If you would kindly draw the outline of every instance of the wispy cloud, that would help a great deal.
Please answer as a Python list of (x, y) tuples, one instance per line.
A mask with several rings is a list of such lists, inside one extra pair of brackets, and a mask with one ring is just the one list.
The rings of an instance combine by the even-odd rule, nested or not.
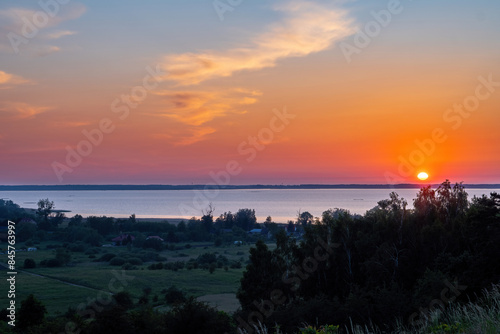
[(41, 106), (37, 106), (30, 104), (22, 102), (5, 102), (0, 105), (0, 110), (6, 113), (13, 114), (15, 118), (22, 119), (27, 119), (32, 118), (49, 110), (53, 109), (53, 107)]
[(75, 31), (63, 30), (59, 30), (51, 33), (46, 34), (45, 37), (48, 39), (58, 39), (63, 37), (73, 35), (77, 33)]
[(42, 46), (39, 46), (35, 51), (35, 55), (39, 56), (40, 57), (47, 56), (47, 55), (61, 51), (61, 48), (56, 46), (50, 45), (46, 45)]
[(20, 76), (8, 73), (0, 70), (0, 89), (9, 89), (19, 85), (28, 84), (32, 83), (33, 82)]
[(87, 126), (92, 124), (91, 122), (87, 122), (71, 121), (58, 121), (51, 123), (52, 127), (57, 128), (71, 128)]
[[(75, 34), (77, 32), (66, 30), (56, 30), (52, 31), (49, 29), (55, 27), (66, 21), (75, 19), (86, 13), (86, 7), (81, 4), (72, 2), (66, 5), (60, 5), (58, 11), (53, 15), (49, 15), (40, 8), (23, 8), (17, 7), (0, 10), (0, 52), (5, 53), (11, 53), (15, 52), (16, 48), (20, 49), (24, 48), (28, 49), (31, 54), (38, 55), (44, 55), (55, 52), (60, 51), (60, 47), (48, 45), (40, 40), (54, 40), (66, 36)], [(42, 17), (47, 19), (41, 23), (36, 23)]]
[(168, 55), (164, 58), (163, 67), (167, 73), (165, 79), (174, 81), (181, 85), (191, 85), (200, 83), (207, 80), (219, 77), (228, 77), (239, 71), (248, 70), (256, 70), (275, 66), (278, 60), (290, 57), (301, 57), (330, 48), (336, 42), (355, 32), (353, 24), (346, 11), (338, 8), (333, 8), (308, 1), (296, 1), (283, 5), (277, 6), (273, 9), (284, 13), (284, 19), (280, 22), (269, 27), (266, 32), (258, 35), (245, 47), (235, 48), (223, 51), (209, 51)]
[(245, 113), (247, 106), (256, 103), (260, 92), (241, 88), (221, 90), (203, 89), (193, 90), (185, 86), (196, 85), (214, 78), (230, 77), (241, 71), (250, 70), (258, 70), (275, 66), (279, 60), (291, 57), (302, 57), (328, 49), (338, 41), (355, 32), (354, 24), (345, 10), (312, 2), (299, 0), (276, 6), (274, 10), (283, 13), (283, 18), (278, 22), (268, 27), (261, 33), (256, 35), (241, 46), (219, 51), (215, 50), (166, 55), (162, 61), (162, 67), (167, 73), (163, 79), (173, 82), (178, 89), (155, 93), (165, 98), (167, 105), (161, 115), (185, 124), (181, 137), (160, 135), (161, 139), (175, 140), (176, 145), (189, 145), (203, 140), (216, 131), (215, 124), (208, 128), (205, 124), (217, 118), (236, 113)]
[(194, 144), (203, 140), (209, 135), (216, 132), (215, 128), (203, 126), (198, 127), (192, 127), (186, 130), (180, 131), (174, 135), (169, 133), (170, 134), (153, 134), (152, 137), (156, 139), (165, 140), (171, 143), (175, 146), (186, 146)]
[(258, 91), (252, 91), (239, 88), (223, 92), (217, 91), (161, 91), (154, 94), (164, 96), (168, 103), (165, 112), (161, 113), (160, 115), (177, 120), (182, 123), (194, 126), (198, 126), (208, 122), (216, 118), (224, 116), (230, 113), (237, 113), (241, 114), (246, 112), (245, 106), (255, 103), (257, 101), (256, 97), (262, 94)]

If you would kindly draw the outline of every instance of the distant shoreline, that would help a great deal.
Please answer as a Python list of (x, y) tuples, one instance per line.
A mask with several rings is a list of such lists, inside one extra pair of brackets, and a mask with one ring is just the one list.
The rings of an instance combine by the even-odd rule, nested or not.
[[(0, 191), (91, 191), (89, 190), (98, 191), (121, 190), (125, 191), (136, 190), (195, 190), (212, 189), (216, 187), (221, 190), (273, 189), (418, 189), (429, 184), (398, 184), (393, 185), (387, 184), (311, 184), (289, 185), (236, 185), (218, 186), (214, 185), (0, 185)], [(465, 189), (496, 189), (500, 188), (500, 184), (464, 184)], [(430, 184), (435, 189), (440, 184)]]

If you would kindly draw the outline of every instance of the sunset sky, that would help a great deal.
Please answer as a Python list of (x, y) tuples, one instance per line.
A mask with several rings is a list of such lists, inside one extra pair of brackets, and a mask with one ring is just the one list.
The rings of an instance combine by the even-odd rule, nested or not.
[(38, 2), (5, 0), (0, 2), (0, 184), (204, 184), (217, 179), (235, 184), (369, 183), (418, 183), (417, 174), (423, 170), (429, 174), (427, 182), (438, 183), (447, 178), (453, 182), (480, 183), (500, 183), (500, 2), (491, 0), (309, 1), (218, 0), (163, 1), (97, 0), (87, 1), (47, 0)]

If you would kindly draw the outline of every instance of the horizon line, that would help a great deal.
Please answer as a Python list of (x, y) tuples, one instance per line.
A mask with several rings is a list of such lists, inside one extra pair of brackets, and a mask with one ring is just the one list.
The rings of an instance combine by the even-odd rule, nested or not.
[[(0, 185), (0, 191), (13, 191), (17, 190), (21, 191), (46, 190), (195, 190), (212, 189), (217, 188), (223, 190), (254, 189), (355, 189), (389, 189), (393, 188), (404, 189), (417, 189), (428, 186), (437, 187), (442, 183), (410, 183), (388, 184), (359, 184), (355, 183), (349, 184), (318, 184), (312, 183), (310, 184), (267, 184), (227, 185), (205, 184), (185, 184), (179, 185), (157, 184), (77, 184), (55, 185)], [(500, 188), (500, 184), (488, 183), (473, 183), (469, 184), (461, 183), (466, 188)]]

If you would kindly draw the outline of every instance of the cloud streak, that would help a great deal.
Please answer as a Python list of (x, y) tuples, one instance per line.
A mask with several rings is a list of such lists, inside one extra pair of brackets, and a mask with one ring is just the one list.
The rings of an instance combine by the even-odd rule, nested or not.
[(247, 70), (256, 70), (276, 66), (277, 60), (293, 57), (301, 57), (328, 49), (336, 42), (354, 33), (353, 21), (349, 18), (346, 11), (338, 8), (330, 8), (316, 3), (303, 1), (295, 1), (285, 5), (277, 6), (273, 9), (284, 13), (284, 19), (279, 23), (271, 25), (267, 31), (256, 36), (246, 47), (229, 49), (225, 51), (207, 51), (196, 53), (187, 53), (168, 55), (164, 58), (163, 67), (167, 74), (165, 79), (173, 81), (182, 86), (198, 84), (214, 78), (231, 76), (237, 72)]
[(73, 20), (83, 15), (86, 11), (86, 7), (78, 3), (72, 3), (58, 7), (59, 9), (53, 13), (46, 13), (40, 8), (36, 9), (22, 8), (17, 7), (0, 10), (0, 52), (5, 53), (15, 53), (16, 49), (27, 48), (35, 55), (44, 55), (55, 52), (60, 51), (59, 47), (51, 45), (41, 42), (41, 40), (54, 40), (66, 36), (75, 34), (77, 32), (66, 30), (62, 30), (46, 31), (46, 30), (59, 25), (64, 21)]
[(14, 87), (20, 85), (33, 83), (31, 81), (24, 78), (20, 76), (8, 73), (0, 70), (0, 90), (3, 89), (10, 89)]
[(37, 106), (30, 104), (22, 102), (5, 102), (1, 108), (0, 106), (0, 110), (7, 113), (16, 115), (15, 117), (19, 119), (28, 119), (32, 118), (49, 110), (53, 109), (52, 107), (42, 106)]
[(272, 8), (283, 14), (283, 18), (278, 22), (267, 27), (264, 32), (256, 35), (241, 47), (217, 51), (192, 52), (167, 55), (162, 58), (161, 65), (166, 74), (162, 79), (172, 81), (178, 89), (163, 91), (155, 94), (162, 96), (167, 103), (165, 111), (159, 115), (178, 121), (186, 126), (181, 137), (171, 137), (164, 134), (155, 137), (174, 141), (178, 145), (189, 145), (203, 140), (216, 131), (215, 127), (208, 127), (204, 124), (231, 114), (246, 114), (246, 107), (257, 102), (260, 92), (239, 88), (217, 91), (205, 89), (195, 90), (181, 87), (196, 85), (212, 79), (230, 77), (242, 71), (259, 70), (276, 66), (279, 60), (294, 57), (302, 57), (331, 48), (338, 41), (354, 33), (356, 28), (345, 10), (312, 2), (298, 0)]
[(170, 134), (153, 134), (152, 137), (156, 139), (165, 140), (172, 143), (175, 146), (186, 146), (191, 145), (206, 139), (207, 136), (216, 132), (215, 128), (204, 126), (199, 126), (197, 127), (192, 127), (186, 130), (179, 131), (174, 135)]
[(222, 92), (218, 91), (165, 91), (154, 93), (157, 95), (163, 96), (169, 104), (166, 111), (159, 115), (167, 117), (188, 125), (198, 126), (211, 121), (216, 118), (225, 116), (231, 113), (236, 113), (241, 114), (246, 113), (245, 106), (255, 103), (257, 101), (256, 97), (262, 94), (258, 91), (245, 90), (246, 89), (234, 89)]

